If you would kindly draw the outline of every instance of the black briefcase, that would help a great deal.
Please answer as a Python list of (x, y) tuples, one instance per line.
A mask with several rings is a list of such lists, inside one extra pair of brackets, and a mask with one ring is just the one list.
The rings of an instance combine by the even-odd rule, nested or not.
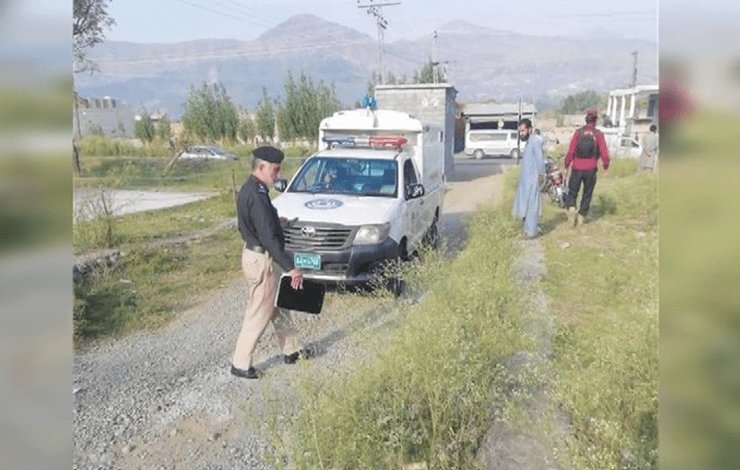
[(275, 301), (275, 305), (281, 308), (300, 311), (313, 314), (319, 314), (322, 308), (326, 289), (325, 284), (309, 279), (303, 278), (303, 289), (296, 290), (291, 287), (291, 276), (283, 274), (280, 280)]

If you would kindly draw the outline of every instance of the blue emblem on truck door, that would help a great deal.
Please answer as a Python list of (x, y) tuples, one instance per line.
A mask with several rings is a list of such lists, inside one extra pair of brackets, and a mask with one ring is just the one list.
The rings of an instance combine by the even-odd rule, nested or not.
[(318, 199), (314, 199), (305, 203), (305, 207), (310, 209), (321, 210), (334, 209), (339, 207), (343, 205), (342, 201), (337, 199), (329, 198), (322, 198)]

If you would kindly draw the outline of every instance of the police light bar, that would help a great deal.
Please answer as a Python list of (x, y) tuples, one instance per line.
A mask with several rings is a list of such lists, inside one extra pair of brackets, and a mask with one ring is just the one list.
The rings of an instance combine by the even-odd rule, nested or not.
[(348, 136), (334, 135), (332, 136), (325, 136), (321, 139), (331, 148), (338, 147), (391, 147), (399, 149), (408, 142), (408, 138), (398, 135)]

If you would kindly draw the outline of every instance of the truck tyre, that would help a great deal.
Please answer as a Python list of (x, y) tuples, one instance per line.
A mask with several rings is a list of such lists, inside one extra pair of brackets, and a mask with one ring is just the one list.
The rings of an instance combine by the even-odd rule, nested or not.
[(399, 256), (393, 261), (394, 265), (391, 270), (391, 272), (386, 282), (388, 291), (391, 292), (394, 298), (399, 298), (403, 293), (405, 289), (405, 281), (401, 272), (401, 266), (402, 262), (408, 259), (408, 256), (406, 248), (406, 242), (404, 238), (399, 247)]
[(473, 153), (473, 155), (476, 160), (480, 160), (483, 158), (484, 154), (483, 150), (479, 149), (476, 149)]
[(439, 240), (438, 217), (436, 213), (434, 219), (427, 231), (424, 239), (424, 243), (431, 247), (435, 252), (439, 246)]
[(520, 157), (520, 153), (519, 149), (513, 149), (510, 153), (510, 158), (513, 159), (517, 159)]

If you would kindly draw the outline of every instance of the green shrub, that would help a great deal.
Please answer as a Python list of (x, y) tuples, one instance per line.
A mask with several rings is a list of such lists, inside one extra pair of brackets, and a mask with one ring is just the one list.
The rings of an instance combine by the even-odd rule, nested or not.
[(292, 446), (284, 451), (299, 468), (348, 468), (378, 469), (399, 468), (409, 462), (426, 461), (430, 468), (471, 468), (480, 441), (487, 429), (492, 415), (506, 403), (504, 387), (508, 374), (501, 361), (522, 345), (517, 324), (522, 303), (510, 272), (514, 257), (512, 242), (515, 232), (507, 219), (488, 209), (477, 214), (471, 225), (469, 247), (453, 262), (429, 258), (409, 273), (411, 289), (425, 285), (426, 296), (420, 304), (397, 312), (399, 324), (390, 338), (369, 337), (361, 347), (379, 352), (370, 361), (354, 370), (347, 379), (335, 386), (336, 377), (322, 378), (314, 375), (303, 384), (299, 393), (301, 413), (295, 422), (296, 438)]
[[(553, 228), (543, 240), (546, 250), (548, 276), (543, 284), (558, 325), (554, 340), (556, 380), (553, 384), (553, 395), (569, 418), (572, 432), (558, 458), (566, 469), (641, 469), (657, 467), (657, 323), (658, 313), (657, 290), (658, 267), (657, 232), (657, 186), (654, 174), (636, 174), (636, 161), (616, 160), (608, 177), (600, 177), (594, 193), (591, 212), (592, 221), (575, 229), (564, 223), (563, 211), (547, 204), (543, 222)], [(570, 244), (566, 250), (561, 245), (566, 239)]]

